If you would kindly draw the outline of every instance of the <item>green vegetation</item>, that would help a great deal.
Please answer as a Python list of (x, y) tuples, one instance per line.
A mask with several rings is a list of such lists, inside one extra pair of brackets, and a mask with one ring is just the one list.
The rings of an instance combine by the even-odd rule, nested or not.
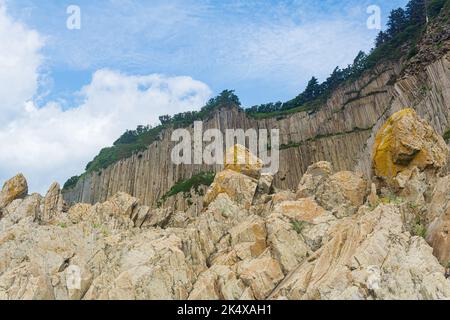
[(125, 158), (127, 158), (134, 154), (144, 151), (152, 143), (157, 140), (164, 126), (160, 126), (152, 128), (149, 126), (138, 126), (137, 130), (127, 131), (110, 147), (102, 149), (98, 155), (86, 166), (86, 173), (89, 173), (99, 171)]
[[(143, 151), (147, 149), (149, 145), (158, 140), (161, 132), (166, 128), (171, 127), (175, 128), (186, 127), (194, 123), (194, 121), (207, 120), (213, 114), (214, 110), (225, 108), (230, 108), (235, 107), (240, 108), (241, 104), (238, 97), (235, 95), (233, 90), (224, 90), (221, 94), (214, 98), (210, 99), (206, 105), (199, 111), (188, 112), (177, 114), (173, 116), (165, 115), (160, 117), (161, 125), (155, 127), (139, 125), (136, 130), (127, 130), (119, 139), (114, 142), (113, 146), (102, 149), (98, 155), (90, 162), (86, 165), (85, 174), (94, 172), (98, 172), (121, 160)], [(70, 178), (64, 185), (64, 190), (69, 190), (75, 186), (83, 175)]]
[(386, 204), (400, 205), (404, 203), (404, 200), (400, 197), (397, 196), (393, 193), (391, 192), (389, 193), (380, 199), (381, 203)]
[(343, 69), (336, 67), (329, 77), (323, 83), (319, 83), (315, 76), (309, 81), (305, 90), (295, 98), (284, 103), (280, 102), (257, 105), (245, 110), (251, 116), (258, 119), (271, 117), (282, 116), (292, 113), (306, 111), (314, 113), (324, 104), (334, 90), (345, 83), (356, 80), (365, 72), (370, 70), (378, 64), (385, 61), (396, 61), (406, 55), (409, 60), (418, 53), (417, 44), (424, 32), (427, 19), (427, 12), (429, 19), (433, 19), (438, 16), (442, 10), (447, 10), (446, 4), (447, 0), (412, 0), (407, 4), (406, 9), (400, 8), (391, 11), (388, 22), (388, 29), (379, 33), (375, 41), (375, 46), (368, 55), (361, 50), (354, 60), (352, 64)]
[(213, 183), (215, 176), (215, 172), (203, 172), (193, 176), (189, 179), (180, 181), (175, 184), (158, 202), (158, 206), (161, 206), (168, 198), (176, 195), (180, 193), (188, 194), (193, 188), (199, 194), (199, 186), (209, 186)]
[(177, 114), (173, 116), (166, 115), (159, 117), (161, 124), (164, 126), (170, 125), (176, 128), (185, 127), (189, 126), (195, 121), (203, 121), (208, 119), (213, 113), (213, 111), (221, 108), (225, 108), (236, 107), (240, 108), (241, 104), (239, 98), (235, 95), (234, 90), (224, 90), (220, 95), (214, 98), (210, 99), (206, 105), (202, 107), (200, 111), (196, 111), (181, 113)]
[[(290, 101), (264, 104), (251, 107), (245, 110), (248, 115), (254, 118), (259, 119), (274, 117), (281, 118), (293, 113), (304, 112), (314, 113), (324, 105), (334, 90), (344, 84), (359, 78), (362, 74), (381, 62), (396, 60), (404, 56), (410, 58), (418, 53), (417, 44), (425, 29), (427, 19), (434, 19), (442, 12), (449, 11), (450, 3), (445, 0), (411, 0), (404, 9), (400, 8), (392, 11), (389, 18), (387, 30), (380, 32), (375, 41), (375, 46), (369, 54), (359, 52), (352, 64), (344, 68), (336, 67), (331, 74), (324, 82), (320, 83), (316, 77), (312, 77), (303, 92)], [(173, 116), (164, 115), (159, 118), (161, 123), (158, 127), (138, 126), (136, 130), (127, 131), (110, 147), (102, 149), (98, 155), (86, 166), (86, 173), (98, 172), (117, 162), (147, 149), (149, 145), (158, 140), (161, 132), (168, 127), (176, 128), (189, 126), (195, 121), (208, 120), (215, 110), (222, 108), (241, 107), (239, 99), (232, 90), (224, 90), (220, 95), (212, 99), (199, 111), (180, 113)], [(70, 178), (64, 185), (65, 190), (73, 188), (82, 176)], [(281, 147), (286, 148), (296, 146), (294, 143)], [(448, 141), (449, 132), (443, 137)], [(360, 94), (352, 99), (360, 99)]]
[(80, 176), (74, 176), (67, 180), (63, 187), (64, 190), (68, 190), (74, 188), (79, 180), (80, 178)]
[(413, 227), (412, 232), (412, 233), (414, 236), (418, 236), (424, 238), (426, 238), (426, 233), (427, 233), (425, 225), (419, 220), (417, 220)]
[(292, 222), (291, 223), (293, 228), (299, 235), (301, 235), (303, 231), (307, 224), (307, 222), (303, 221), (299, 221), (294, 219), (290, 221)]
[(308, 142), (315, 141), (322, 139), (336, 136), (340, 136), (357, 132), (367, 131), (372, 130), (372, 127), (364, 129), (360, 128), (354, 128), (353, 130), (349, 131), (342, 132), (324, 135), (318, 135), (314, 137), (310, 138), (298, 143), (294, 142), (291, 142), (287, 144), (284, 144), (280, 145), (280, 150), (282, 150), (299, 147), (304, 144)]
[(448, 130), (444, 133), (443, 137), (446, 142), (449, 142), (450, 140), (450, 129)]

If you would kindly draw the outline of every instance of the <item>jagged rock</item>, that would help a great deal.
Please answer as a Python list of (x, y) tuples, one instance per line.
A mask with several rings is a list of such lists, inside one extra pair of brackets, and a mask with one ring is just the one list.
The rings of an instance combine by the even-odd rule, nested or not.
[(244, 283), (246, 285), (250, 287), (255, 298), (260, 300), (266, 298), (276, 286), (284, 277), (281, 267), (278, 261), (268, 256), (262, 256), (256, 259), (244, 261), (238, 264), (237, 270), (239, 277)]
[(268, 235), (267, 240), (270, 245), (271, 251), (273, 256), (280, 264), (284, 273), (287, 273), (293, 270), (305, 258), (308, 253), (308, 248), (304, 240), (298, 231), (294, 230), (293, 223), (281, 213), (273, 212), (267, 219), (267, 224)]
[(434, 248), (434, 255), (438, 258), (442, 265), (450, 267), (450, 194), (449, 190), (450, 180), (450, 176), (447, 176), (440, 179), (437, 183), (433, 193), (428, 216), (431, 222), (428, 227), (427, 232), (427, 242)]
[(379, 198), (377, 194), (377, 189), (375, 183), (372, 183), (370, 193), (368, 197), (368, 202), (370, 206), (375, 207), (379, 204)]
[(51, 221), (57, 214), (63, 211), (64, 203), (59, 183), (54, 182), (50, 187), (46, 195), (43, 200), (43, 208), (41, 216), (39, 218), (41, 222), (47, 223)]
[(289, 218), (294, 220), (307, 222), (311, 223), (314, 219), (321, 215), (325, 212), (325, 209), (318, 205), (316, 201), (311, 198), (304, 198), (296, 201), (285, 201), (275, 206), (274, 212), (279, 212), (285, 216)]
[[(450, 299), (450, 283), (444, 278), (444, 269), (432, 254), (432, 250), (421, 237), (413, 237), (404, 231), (402, 219), (400, 212), (395, 206), (382, 206), (370, 211), (361, 210), (357, 215), (343, 219), (330, 230), (331, 238), (325, 243), (323, 247), (284, 279), (271, 296), (271, 298), (306, 299)], [(379, 288), (373, 288), (373, 279), (369, 279), (377, 268), (379, 272)]]
[(135, 226), (136, 227), (140, 228), (148, 217), (150, 213), (151, 209), (150, 207), (146, 206), (140, 206), (136, 208), (132, 211), (131, 221), (132, 220)]
[[(296, 299), (450, 299), (450, 284), (446, 278), (444, 267), (448, 258), (449, 177), (441, 178), (434, 172), (414, 166), (401, 171), (395, 177), (399, 189), (380, 188), (380, 194), (394, 192), (391, 199), (378, 199), (374, 183), (365, 206), (367, 183), (359, 174), (346, 171), (334, 173), (329, 163), (323, 162), (310, 166), (296, 193), (269, 188), (270, 182), (263, 174), (258, 180), (230, 169), (219, 173), (205, 197), (204, 210), (182, 212), (170, 207), (157, 209), (139, 205), (138, 199), (120, 192), (102, 203), (74, 205), (65, 214), (59, 205), (57, 186), (53, 186), (44, 200), (37, 194), (12, 200), (3, 210), (4, 214), (0, 219), (0, 299)], [(427, 240), (433, 248), (421, 237), (410, 235), (410, 224), (419, 213), (427, 228)], [(39, 224), (38, 218), (43, 216), (40, 207), (49, 212), (50, 223)], [(263, 202), (256, 196), (268, 191)]]
[(393, 181), (398, 175), (406, 170), (417, 167), (421, 170), (428, 168), (432, 168), (439, 169), (445, 166), (448, 154), (448, 148), (441, 136), (437, 134), (433, 128), (423, 120), (419, 118), (413, 109), (404, 109), (391, 116), (384, 126), (378, 132), (373, 149), (373, 158), (375, 174), (377, 176), (386, 179), (389, 184), (397, 185)]
[(367, 187), (367, 183), (362, 176), (348, 171), (342, 171), (344, 172), (339, 172), (331, 176), (317, 187), (316, 198), (319, 204), (326, 209), (331, 211), (339, 218), (354, 214), (357, 210), (364, 202)]
[(271, 192), (273, 184), (274, 176), (270, 174), (261, 174), (261, 176), (258, 181), (257, 194), (261, 195), (268, 194)]
[(333, 174), (332, 165), (328, 162), (322, 161), (309, 166), (306, 172), (301, 179), (298, 187), (297, 188), (297, 198), (305, 198), (310, 197), (314, 195), (318, 186), (326, 179)]
[(0, 221), (0, 232), (20, 222), (21, 220), (26, 219), (30, 221), (34, 221), (40, 214), (40, 206), (42, 199), (40, 195), (35, 193), (29, 196), (24, 199), (17, 199), (10, 203), (4, 210), (5, 213), (3, 218)]
[(288, 201), (294, 201), (296, 197), (295, 193), (291, 192), (293, 191), (286, 190), (288, 191), (282, 191), (275, 193), (272, 197), (272, 203), (274, 206), (281, 203)]
[(92, 208), (92, 205), (88, 204), (75, 204), (75, 205), (71, 207), (68, 211), (68, 216), (70, 220), (73, 224), (76, 224), (84, 220), (87, 220), (88, 217)]
[(213, 183), (205, 196), (204, 205), (208, 206), (211, 202), (215, 200), (220, 193), (225, 193), (234, 201), (246, 209), (250, 208), (254, 198), (257, 186), (257, 180), (250, 177), (231, 170), (226, 170), (217, 174)]
[(250, 218), (240, 223), (236, 226), (229, 230), (231, 244), (234, 248), (236, 252), (238, 257), (243, 260), (247, 258), (253, 258), (257, 257), (264, 252), (267, 246), (266, 241), (267, 234), (266, 227), (264, 221), (260, 218), (256, 216), (251, 216)]
[(263, 161), (254, 155), (246, 148), (239, 144), (235, 145), (225, 152), (225, 169), (234, 171), (248, 176), (256, 179), (260, 178), (262, 167), (263, 169)]
[(237, 277), (236, 273), (232, 271), (230, 267), (223, 265), (215, 265), (200, 275), (196, 282), (192, 291), (189, 296), (189, 300), (230, 300), (249, 299), (249, 297), (245, 297), (246, 291), (246, 287), (242, 281)]
[(4, 183), (3, 187), (0, 193), (0, 209), (4, 208), (16, 199), (22, 198), (27, 195), (28, 191), (28, 187), (27, 182), (25, 178), (22, 174), (19, 174)]

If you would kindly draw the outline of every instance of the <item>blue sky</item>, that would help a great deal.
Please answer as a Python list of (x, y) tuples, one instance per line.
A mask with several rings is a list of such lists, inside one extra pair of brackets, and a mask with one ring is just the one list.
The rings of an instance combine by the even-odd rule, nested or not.
[[(359, 50), (370, 50), (377, 32), (366, 27), (369, 5), (379, 5), (384, 25), (391, 9), (406, 5), (407, 0), (374, 1), (358, 0), (306, 0), (276, 1), (234, 0), (228, 1), (194, 0), (100, 0), (96, 1), (74, 0), (0, 0), (0, 182), (20, 172), (25, 173), (32, 191), (44, 193), (53, 181), (64, 183), (69, 177), (83, 172), (86, 164), (104, 147), (110, 146), (126, 129), (132, 129), (141, 124), (157, 124), (159, 115), (199, 109), (208, 99), (226, 89), (235, 89), (245, 107), (268, 102), (285, 101), (299, 94), (313, 75), (323, 81), (335, 67), (350, 64)], [(66, 29), (68, 5), (78, 5), (81, 10), (81, 30)]]
[[(377, 31), (366, 29), (367, 11), (369, 5), (376, 4), (381, 7), (384, 24), (390, 9), (405, 5), (406, 1), (317, 0), (287, 1), (206, 1), (202, 0), (162, 1), (101, 0), (97, 1), (45, 1), (15, 0), (7, 1), (11, 15), (47, 37), (43, 51), (46, 61), (46, 68), (51, 80), (47, 99), (64, 99), (71, 107), (74, 92), (89, 83), (95, 70), (109, 68), (130, 74), (160, 73), (170, 75), (187, 75), (204, 82), (216, 93), (226, 88), (235, 89), (245, 106), (272, 101), (287, 100), (300, 92), (309, 78), (314, 75), (323, 80), (336, 65), (345, 65), (351, 62), (359, 49), (370, 50)], [(82, 30), (69, 30), (65, 27), (66, 9), (71, 3), (80, 6), (82, 15)]]

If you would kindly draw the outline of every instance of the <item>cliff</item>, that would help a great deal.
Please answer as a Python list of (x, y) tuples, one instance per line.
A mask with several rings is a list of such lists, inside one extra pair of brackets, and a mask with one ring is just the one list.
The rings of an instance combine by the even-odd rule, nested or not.
[[(276, 128), (280, 130), (280, 144), (284, 145), (280, 153), (280, 171), (275, 177), (275, 186), (282, 189), (294, 189), (308, 166), (315, 162), (323, 160), (331, 162), (337, 170), (357, 169), (369, 177), (371, 170), (370, 157), (375, 133), (387, 119), (393, 113), (405, 107), (411, 107), (422, 117), (430, 122), (439, 134), (443, 134), (450, 126), (450, 56), (448, 53), (415, 74), (403, 75), (400, 63), (383, 64), (366, 73), (358, 80), (342, 87), (335, 91), (324, 106), (316, 113), (302, 112), (286, 116), (258, 120), (237, 109), (222, 109), (215, 112), (210, 120), (204, 122), (204, 128), (218, 128), (223, 131), (229, 128), (247, 128), (269, 129)], [(221, 170), (220, 166), (209, 167), (204, 165), (180, 166), (172, 164), (170, 154), (175, 143), (170, 142), (171, 129), (162, 131), (161, 139), (150, 145), (147, 150), (115, 164), (101, 171), (85, 175), (73, 189), (64, 192), (64, 199), (70, 203), (76, 202), (93, 203), (104, 201), (119, 191), (123, 191), (141, 199), (145, 204), (152, 206), (177, 182), (200, 172)]]
[[(189, 210), (174, 213), (164, 208), (152, 209), (144, 205), (135, 197), (119, 192), (104, 202), (93, 205), (77, 204), (69, 208), (63, 206), (59, 186), (53, 184), (44, 198), (37, 194), (27, 195), (27, 182), (21, 174), (6, 182), (0, 194), (0, 299), (69, 299), (73, 300), (124, 299), (262, 300), (266, 299), (299, 300), (385, 300), (389, 299), (450, 300), (450, 238), (448, 232), (450, 221), (449, 176), (442, 171), (448, 160), (449, 149), (440, 135), (412, 109), (405, 109), (394, 114), (377, 133), (373, 160), (375, 176), (371, 182), (361, 174), (349, 171), (336, 171), (329, 162), (318, 162), (309, 167), (294, 192), (273, 190), (271, 176), (260, 173), (260, 167), (229, 165), (217, 175), (204, 197), (203, 211)], [(237, 145), (238, 156), (250, 155), (248, 150)], [(386, 171), (386, 165), (395, 169)]]

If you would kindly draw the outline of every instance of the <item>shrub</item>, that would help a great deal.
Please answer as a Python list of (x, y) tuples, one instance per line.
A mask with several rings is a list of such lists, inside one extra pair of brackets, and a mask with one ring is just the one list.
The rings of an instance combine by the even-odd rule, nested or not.
[(159, 206), (163, 204), (168, 198), (176, 195), (180, 193), (189, 193), (193, 188), (199, 194), (199, 186), (210, 186), (213, 182), (215, 177), (215, 173), (211, 172), (203, 172), (198, 174), (186, 180), (178, 181), (158, 202)]

